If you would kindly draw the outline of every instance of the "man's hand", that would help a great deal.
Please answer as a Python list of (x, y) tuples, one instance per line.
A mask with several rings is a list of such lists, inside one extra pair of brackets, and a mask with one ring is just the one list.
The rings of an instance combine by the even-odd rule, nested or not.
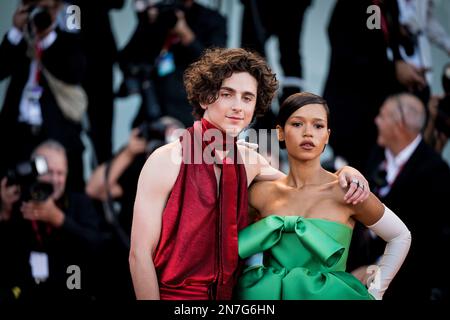
[(147, 144), (147, 141), (143, 138), (139, 137), (139, 130), (136, 128), (132, 130), (127, 147), (126, 146), (125, 152), (126, 152), (133, 158), (137, 155), (145, 152)]
[(53, 199), (50, 198), (43, 202), (38, 202), (34, 201), (24, 202), (21, 207), (21, 212), (23, 213), (23, 217), (28, 220), (34, 220), (46, 222), (50, 224), (55, 227), (60, 227), (63, 223), (65, 218), (64, 214), (55, 204)]
[(403, 61), (395, 61), (395, 69), (397, 80), (405, 87), (410, 91), (412, 91), (417, 88), (417, 89), (421, 90), (427, 86), (424, 74), (428, 70), (424, 69), (418, 69), (412, 65), (407, 63)]
[(0, 193), (1, 193), (0, 220), (8, 220), (11, 216), (13, 204), (18, 201), (20, 197), (20, 188), (16, 185), (11, 186), (7, 187), (7, 179), (6, 177), (1, 180)]
[(349, 189), (344, 197), (344, 201), (350, 203), (357, 204), (367, 199), (370, 193), (370, 189), (367, 181), (363, 175), (357, 170), (348, 166), (346, 166), (336, 172), (339, 179), (339, 183), (342, 188), (347, 188), (349, 185)]
[(194, 33), (187, 23), (185, 17), (184, 12), (178, 10), (175, 12), (178, 19), (177, 22), (172, 30), (172, 33), (176, 35), (180, 38), (181, 42), (184, 46), (186, 46), (193, 42), (195, 38), (195, 34)]
[(19, 30), (23, 32), (28, 21), (29, 12), (28, 14), (29, 5), (20, 5), (15, 12), (13, 18), (13, 26)]

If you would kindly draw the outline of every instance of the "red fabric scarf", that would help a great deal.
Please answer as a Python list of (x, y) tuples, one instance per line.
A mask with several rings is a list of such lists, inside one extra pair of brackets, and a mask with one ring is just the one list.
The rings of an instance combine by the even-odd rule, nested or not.
[[(206, 129), (218, 129), (204, 119), (194, 123), (193, 127), (188, 129), (182, 139), (183, 159), (178, 177), (170, 195), (163, 213), (162, 229), (159, 243), (155, 252), (154, 260), (159, 282), (161, 299), (230, 299), (237, 277), (239, 261), (238, 256), (238, 231), (248, 225), (247, 194), (247, 183), (245, 167), (241, 162), (237, 164), (238, 156), (236, 141), (222, 133), (215, 135), (215, 139), (209, 139), (209, 135), (205, 135)], [(218, 166), (222, 168), (218, 193), (216, 177), (214, 171), (214, 163), (206, 161), (203, 156), (194, 153), (197, 148), (201, 153), (210, 153)], [(214, 150), (222, 147), (228, 151), (227, 158), (222, 165)]]

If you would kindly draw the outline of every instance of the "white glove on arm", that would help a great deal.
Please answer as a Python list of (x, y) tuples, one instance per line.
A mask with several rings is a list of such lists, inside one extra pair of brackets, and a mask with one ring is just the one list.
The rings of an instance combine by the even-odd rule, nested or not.
[(408, 253), (411, 242), (411, 234), (406, 226), (395, 213), (385, 206), (385, 210), (383, 215), (374, 225), (366, 226), (378, 236), (387, 242), (385, 250), (377, 266), (369, 266), (368, 269), (373, 268), (374, 273), (369, 279), (367, 285), (369, 293), (377, 300), (381, 300), (386, 290), (403, 263)]

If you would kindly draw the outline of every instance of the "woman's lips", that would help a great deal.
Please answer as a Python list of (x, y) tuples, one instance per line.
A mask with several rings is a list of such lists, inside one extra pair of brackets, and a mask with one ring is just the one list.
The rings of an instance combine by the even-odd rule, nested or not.
[(315, 148), (315, 147), (314, 143), (310, 142), (302, 142), (300, 145), (300, 147), (306, 150), (311, 150)]

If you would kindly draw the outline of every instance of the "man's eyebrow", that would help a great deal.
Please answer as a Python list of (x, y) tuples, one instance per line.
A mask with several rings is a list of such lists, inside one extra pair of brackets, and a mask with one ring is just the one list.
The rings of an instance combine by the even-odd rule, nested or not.
[[(234, 93), (236, 92), (236, 90), (230, 87), (223, 86), (219, 89), (223, 90), (230, 91)], [(257, 96), (253, 93), (248, 91), (244, 91), (243, 94), (244, 95), (246, 95)]]

